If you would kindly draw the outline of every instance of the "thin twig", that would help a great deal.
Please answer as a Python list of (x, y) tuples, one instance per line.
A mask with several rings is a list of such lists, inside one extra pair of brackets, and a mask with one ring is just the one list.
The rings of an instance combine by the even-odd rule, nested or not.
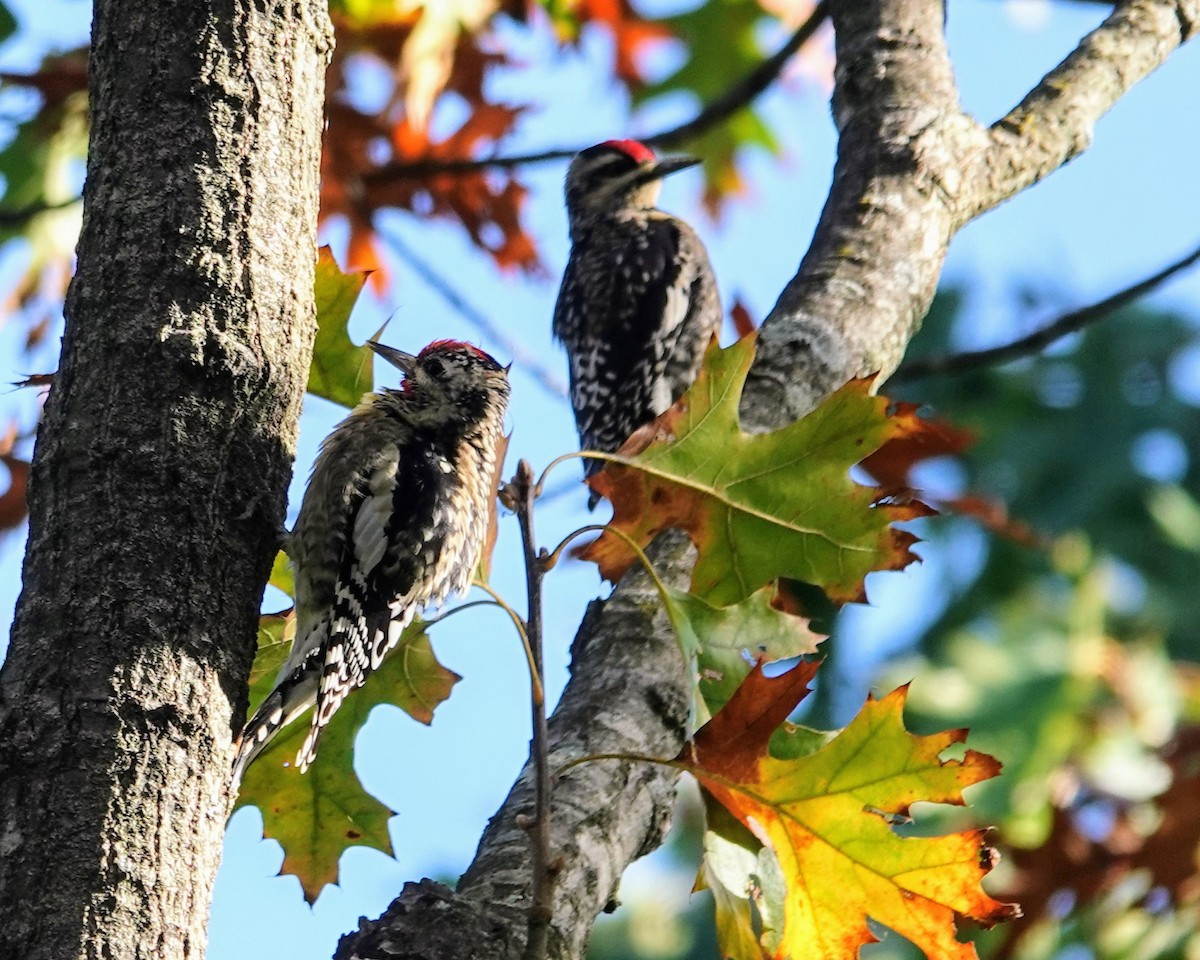
[[(713, 100), (702, 107), (694, 117), (683, 123), (641, 138), (642, 142), (654, 147), (670, 147), (691, 139), (720, 124), (746, 106), (776, 79), (789, 59), (813, 36), (828, 17), (828, 0), (822, 0), (805, 21), (779, 50)], [(486, 169), (507, 169), (569, 158), (588, 144), (576, 147), (548, 149), (524, 154), (456, 159), (424, 159), (387, 164), (362, 176), (365, 182), (390, 182), (439, 174), (467, 174)]]
[(395, 254), (409, 266), (420, 278), (452, 308), (486, 337), (502, 348), (517, 366), (530, 375), (548, 393), (558, 399), (564, 398), (567, 392), (565, 383), (541, 363), (539, 359), (519, 342), (509, 336), (481, 311), (462, 297), (452, 283), (421, 255), (402, 239), (394, 229), (384, 230), (376, 226), (376, 232), (388, 242)]
[(1148, 277), (1096, 303), (1066, 313), (1044, 327), (1024, 337), (1000, 346), (903, 364), (891, 379), (891, 383), (906, 382), (934, 375), (951, 373), (959, 374), (987, 366), (1006, 362), (1038, 352), (1058, 339), (1082, 329), (1089, 324), (1105, 318), (1118, 309), (1138, 299), (1157, 288), (1173, 276), (1200, 261), (1200, 246), (1186, 256)]
[(525, 960), (542, 960), (546, 957), (552, 908), (551, 900), (556, 870), (551, 859), (549, 826), (551, 785), (549, 766), (547, 722), (544, 693), (544, 670), (541, 591), (545, 568), (546, 554), (535, 547), (533, 524), (533, 509), (536, 493), (533, 472), (528, 461), (521, 459), (518, 464), (512, 494), (522, 535), (527, 579), (528, 606), (525, 630), (530, 640), (537, 675), (531, 682), (532, 747), (535, 775), (535, 813), (528, 830), (533, 846), (533, 900), (529, 913)]

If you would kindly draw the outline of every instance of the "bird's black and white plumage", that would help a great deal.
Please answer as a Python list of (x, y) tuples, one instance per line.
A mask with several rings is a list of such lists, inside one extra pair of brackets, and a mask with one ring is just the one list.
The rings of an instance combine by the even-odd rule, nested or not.
[[(722, 312), (715, 278), (705, 248), (690, 225), (655, 208), (662, 177), (698, 163), (693, 158), (671, 157), (660, 159), (638, 141), (622, 140), (601, 143), (577, 154), (569, 166), (565, 189), (572, 247), (554, 313), (553, 332), (568, 350), (571, 400), (583, 450), (615, 451), (633, 431), (662, 413), (693, 383), (708, 344), (720, 327)], [(586, 460), (585, 473), (589, 476), (604, 465), (600, 460)]]
[(467, 588), (486, 535), (495, 482), (497, 448), (509, 395), (508, 372), (486, 353), (466, 343), (438, 340), (414, 356), (372, 342), (373, 349), (406, 374), (400, 388), (369, 393), (323, 442), (288, 547), (295, 574), (296, 636), (275, 688), (244, 728), (234, 771), (235, 782), (281, 728), (313, 706), (311, 728), (295, 760), (303, 772), (315, 757), (320, 734), (340, 705), (380, 664), (418, 611)]

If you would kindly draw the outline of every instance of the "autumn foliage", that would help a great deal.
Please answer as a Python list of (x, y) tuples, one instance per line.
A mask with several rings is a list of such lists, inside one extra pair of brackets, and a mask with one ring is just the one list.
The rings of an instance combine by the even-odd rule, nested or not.
[[(816, 672), (816, 664), (802, 664), (776, 677), (767, 677), (759, 664), (720, 713), (701, 729), (681, 759), (685, 767), (776, 858), (785, 889), (762, 891), (757, 907), (770, 921), (760, 938), (769, 956), (784, 958), (812, 953), (827, 958), (854, 958), (860, 946), (875, 939), (866, 922), (870, 917), (903, 935), (932, 957), (974, 958), (974, 947), (954, 939), (955, 917), (965, 917), (987, 926), (1020, 915), (1014, 905), (995, 902), (978, 887), (996, 859), (981, 830), (935, 837), (899, 837), (891, 825), (909, 818), (911, 805), (917, 801), (963, 805), (962, 788), (999, 774), (997, 760), (969, 749), (962, 760), (940, 760), (941, 753), (967, 736), (963, 729), (919, 738), (906, 732), (901, 718), (906, 693), (902, 687), (881, 700), (870, 699), (851, 724), (814, 753), (796, 756), (786, 743), (771, 744), (774, 737), (788, 738), (784, 721), (808, 693), (807, 684)], [(753, 874), (739, 878), (713, 870), (708, 881), (753, 889)], [(748, 909), (736, 921), (744, 928), (751, 926)]]
[[(1130, 476), (1138, 444), (1167, 424), (1188, 452), (1200, 448), (1195, 405), (1176, 384), (1195, 333), (1174, 315), (1140, 312), (1050, 358), (939, 383), (897, 388), (866, 378), (849, 382), (801, 420), (768, 434), (747, 434), (737, 413), (756, 347), (751, 311), (739, 298), (732, 309), (736, 343), (711, 349), (697, 383), (674, 407), (633, 436), (588, 483), (612, 506), (611, 522), (575, 553), (611, 583), (646, 565), (691, 677), (690, 739), (678, 756), (629, 758), (689, 772), (701, 786), (705, 817), (696, 889), (709, 892), (722, 957), (848, 960), (888, 928), (931, 958), (1047, 958), (1082, 945), (1094, 959), (1194, 955), (1200, 912), (1200, 689), (1196, 558), (1200, 551), (1200, 490), (1191, 471), (1174, 481)], [(367, 284), (390, 304), (402, 303), (387, 218), (453, 225), (500, 272), (554, 282), (528, 218), (528, 163), (571, 155), (572, 143), (515, 156), (512, 145), (539, 106), (498, 95), (504, 78), (523, 68), (504, 37), (519, 28), (566, 57), (594, 34), (604, 37), (611, 87), (636, 107), (670, 97), (710, 105), (763, 62), (762, 34), (807, 17), (812, 4), (712, 0), (655, 20), (627, 0), (451, 0), (446, 4), (333, 0), (336, 45), (330, 65), (320, 188), (320, 221), (345, 241), (319, 251), (315, 294), (319, 321), (308, 393), (347, 408), (372, 388), (372, 353), (350, 336), (350, 315)], [(289, 766), (304, 723), (283, 734), (246, 773), (237, 806), (256, 806), (309, 903), (338, 878), (342, 853), (357, 845), (391, 855), (390, 808), (359, 781), (353, 765), (356, 736), (374, 709), (395, 707), (428, 725), (462, 679), (436, 658), (437, 625), (415, 622), (391, 656), (329, 725), (319, 759), (305, 776)], [(0, 242), (21, 241), (26, 254), (0, 294), (27, 353), (49, 342), (68, 281), (80, 210), (76, 170), (87, 146), (87, 66), (82, 49), (47, 55), (36, 69), (0, 74), (4, 87), (38, 102), (0, 152)], [(843, 718), (830, 706), (854, 639), (838, 612), (872, 600), (872, 574), (900, 571), (921, 557), (917, 533), (932, 540), (972, 539), (979, 557), (947, 571), (945, 595), (914, 612), (913, 638), (878, 670), (880, 696), (859, 693)], [(751, 101), (685, 142), (704, 162), (703, 201), (713, 214), (746, 188), (745, 153), (778, 149), (765, 116)], [(35, 411), (27, 424), (9, 423), (0, 442), (8, 486), (0, 496), (0, 533), (22, 527)], [(294, 624), (287, 609), (263, 615), (250, 697), (253, 710), (285, 657)], [(672, 529), (687, 536), (697, 556), (686, 588), (659, 580), (644, 551)], [(922, 336), (948, 353), (961, 306), (949, 291), (936, 300)], [(1106, 387), (1073, 404), (1051, 395), (1062, 368)], [(25, 396), (50, 385), (53, 373), (34, 367), (20, 375)], [(290, 570), (280, 554), (270, 584), (290, 598)], [(807, 52), (807, 68), (824, 77), (830, 65), (828, 47)]]

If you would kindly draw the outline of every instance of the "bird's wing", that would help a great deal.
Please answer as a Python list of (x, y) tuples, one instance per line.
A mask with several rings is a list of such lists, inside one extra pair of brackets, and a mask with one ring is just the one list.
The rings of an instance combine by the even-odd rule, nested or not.
[[(672, 385), (662, 374), (692, 311), (692, 282), (680, 259), (680, 232), (678, 223), (667, 217), (645, 220), (621, 236), (620, 244), (607, 252), (608, 270), (593, 278), (579, 277), (577, 282), (590, 288), (576, 294), (587, 315), (572, 350), (572, 398), (582, 443), (587, 449), (616, 450), (632, 430), (664, 411), (673, 402)], [(589, 473), (600, 467), (599, 461), (590, 463)]]
[(348, 515), (354, 518), (343, 551), (332, 606), (312, 727), (296, 760), (303, 770), (315, 755), (320, 734), (352, 690), (362, 685), (397, 642), (425, 597), (418, 596), (428, 568), (436, 558), (427, 552), (427, 543), (437, 535), (439, 524), (434, 508), (436, 490), (429, 472), (438, 467), (420, 459), (402, 458), (397, 445), (387, 445), (358, 479)]

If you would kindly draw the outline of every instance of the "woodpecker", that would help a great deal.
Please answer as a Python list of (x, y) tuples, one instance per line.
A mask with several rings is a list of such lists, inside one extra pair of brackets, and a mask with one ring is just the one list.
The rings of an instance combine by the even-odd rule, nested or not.
[(273, 690), (243, 729), (233, 776), (234, 784), (282, 727), (314, 706), (310, 730), (295, 760), (303, 773), (315, 758), (320, 734), (348, 695), (376, 670), (417, 612), (467, 588), (486, 535), (502, 423), (509, 396), (508, 372), (489, 355), (469, 344), (445, 340), (432, 343), (415, 356), (372, 342), (370, 348), (405, 374), (400, 387), (368, 394), (322, 443), (288, 547), (295, 574), (296, 637)]
[[(668, 409), (694, 381), (707, 346), (723, 319), (716, 280), (704, 247), (691, 225), (655, 208), (663, 177), (699, 163), (691, 157), (656, 157), (648, 147), (634, 140), (612, 140), (587, 148), (574, 157), (567, 172), (565, 194), (572, 248), (554, 311), (553, 332), (568, 350), (571, 401), (583, 450), (615, 451), (632, 432)], [(585, 477), (603, 468), (603, 460), (585, 460)], [(599, 498), (593, 493), (590, 508)]]

